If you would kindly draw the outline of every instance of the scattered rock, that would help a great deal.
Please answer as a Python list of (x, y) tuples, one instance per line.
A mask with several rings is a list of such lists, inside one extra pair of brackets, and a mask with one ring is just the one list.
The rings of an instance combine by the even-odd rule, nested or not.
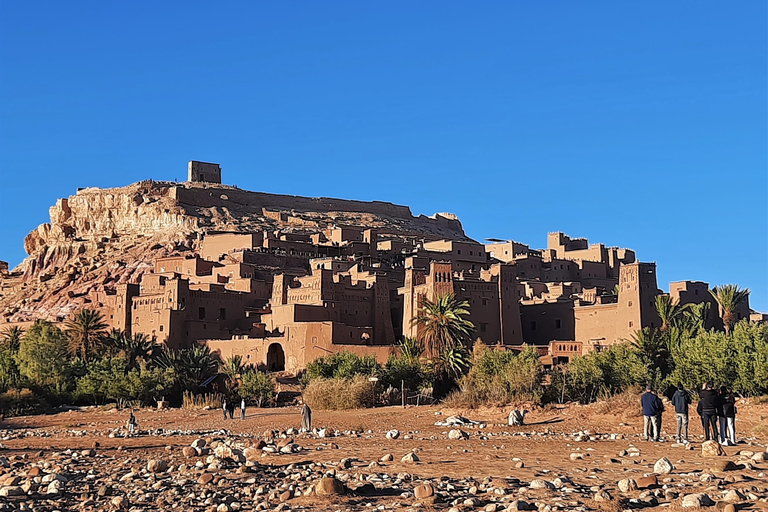
[(707, 457), (715, 457), (724, 456), (725, 452), (720, 444), (716, 441), (709, 440), (711, 441), (705, 441), (702, 445), (702, 456)]
[(160, 473), (166, 471), (168, 468), (168, 464), (165, 460), (157, 459), (153, 459), (148, 461), (147, 466), (147, 470), (152, 473)]
[(415, 487), (413, 491), (416, 499), (420, 500), (434, 496), (435, 492), (434, 487), (430, 484), (426, 483)]
[(673, 464), (672, 464), (667, 457), (663, 457), (657, 461), (654, 465), (654, 473), (659, 474), (667, 474), (671, 473), (674, 468)]
[(409, 462), (414, 463), (412, 462), (417, 462), (420, 460), (418, 456), (414, 453), (410, 452), (401, 458), (401, 462)]
[(697, 493), (695, 494), (690, 494), (683, 497), (681, 505), (684, 508), (694, 508), (709, 507), (715, 505), (715, 503), (707, 494), (703, 493)]
[(340, 481), (333, 477), (324, 477), (315, 484), (314, 491), (316, 495), (343, 495), (347, 492), (345, 486)]
[(386, 438), (389, 439), (398, 439), (400, 435), (400, 434), (399, 430), (393, 429), (386, 433)]

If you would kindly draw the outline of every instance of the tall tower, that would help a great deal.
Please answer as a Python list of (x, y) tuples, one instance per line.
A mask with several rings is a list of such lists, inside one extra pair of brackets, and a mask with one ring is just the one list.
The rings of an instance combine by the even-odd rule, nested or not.
[(630, 339), (635, 332), (646, 327), (656, 328), (660, 327), (660, 320), (655, 308), (655, 298), (658, 293), (655, 263), (637, 263), (621, 264), (619, 270), (619, 289), (616, 322), (616, 335), (618, 339)]

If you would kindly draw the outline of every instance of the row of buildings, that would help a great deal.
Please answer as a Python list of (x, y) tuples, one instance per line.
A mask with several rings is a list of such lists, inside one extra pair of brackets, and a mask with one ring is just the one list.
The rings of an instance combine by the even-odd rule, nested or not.
[[(549, 233), (547, 249), (535, 250), (513, 241), (474, 242), (446, 240), (428, 241), (405, 237), (381, 236), (374, 231), (340, 227), (302, 237), (277, 233), (211, 233), (206, 235), (198, 252), (157, 259), (153, 273), (145, 274), (140, 284), (120, 284), (112, 294), (94, 297), (95, 306), (102, 307), (113, 327), (152, 336), (171, 347), (183, 347), (202, 341), (225, 357), (235, 354), (271, 370), (298, 370), (315, 358), (342, 350), (388, 358), (402, 336), (419, 337), (414, 321), (424, 300), (434, 300), (439, 294), (452, 293), (469, 303), (475, 338), (487, 344), (509, 347), (536, 345), (554, 363), (628, 339), (640, 328), (661, 326), (654, 306), (658, 290), (655, 263), (637, 262), (633, 251), (589, 243), (584, 239), (572, 239), (562, 233)], [(717, 308), (705, 282), (671, 282), (669, 294), (679, 304), (711, 302), (709, 326), (718, 326)], [(746, 303), (737, 314), (741, 319), (750, 313)]]

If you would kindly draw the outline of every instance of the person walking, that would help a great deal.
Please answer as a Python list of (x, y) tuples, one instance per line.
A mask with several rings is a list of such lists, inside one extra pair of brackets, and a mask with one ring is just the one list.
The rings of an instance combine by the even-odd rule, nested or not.
[(240, 420), (244, 420), (246, 416), (246, 402), (244, 398), (241, 399), (240, 410)]
[(677, 429), (676, 434), (677, 443), (689, 444), (689, 433), (688, 429), (689, 421), (689, 406), (691, 402), (690, 394), (685, 390), (683, 385), (679, 383), (677, 390), (673, 396), (672, 403), (675, 409)]
[(301, 431), (306, 432), (312, 432), (312, 412), (309, 406), (305, 403), (302, 405), (301, 412), (302, 419), (301, 424)]
[(228, 406), (227, 401), (225, 398), (222, 402), (222, 408), (223, 414), (225, 421), (227, 418), (227, 412)]
[(725, 445), (732, 446), (736, 446), (735, 418), (737, 410), (736, 405), (736, 398), (731, 389), (726, 387), (722, 401), (722, 407), (726, 428), (725, 435), (723, 440)]
[(717, 410), (719, 429), (719, 442), (723, 445), (727, 445), (727, 423), (723, 408), (724, 407), (725, 395), (727, 394), (727, 390), (726, 386), (721, 386), (718, 392), (717, 403)]
[(658, 416), (659, 412), (658, 405), (660, 401), (650, 385), (646, 387), (646, 391), (641, 397), (641, 403), (644, 419), (644, 437), (646, 441), (655, 441), (659, 436)]
[(714, 390), (711, 382), (707, 382), (700, 394), (700, 401), (702, 421), (704, 428), (705, 440), (718, 440), (718, 411), (717, 413), (719, 399), (718, 392)]

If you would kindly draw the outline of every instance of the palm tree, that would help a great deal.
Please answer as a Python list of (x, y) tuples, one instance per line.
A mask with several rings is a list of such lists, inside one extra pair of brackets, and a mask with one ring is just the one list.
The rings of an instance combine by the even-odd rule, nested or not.
[(726, 335), (730, 335), (732, 329), (736, 321), (735, 317), (738, 306), (747, 300), (750, 293), (750, 289), (740, 289), (736, 284), (728, 284), (716, 287), (709, 291), (718, 303), (724, 326)]
[(24, 330), (18, 326), (14, 326), (5, 328), (0, 335), (0, 340), (14, 353), (18, 352), (20, 346), (21, 340), (24, 334)]
[(401, 355), (404, 359), (411, 361), (418, 360), (424, 351), (423, 344), (414, 338), (404, 337), (399, 344)]
[(227, 388), (232, 392), (237, 388), (239, 379), (245, 368), (242, 357), (239, 355), (233, 355), (224, 361), (220, 366), (220, 372), (224, 374), (226, 377)]
[(69, 350), (74, 355), (80, 355), (83, 360), (87, 361), (88, 354), (92, 352), (99, 345), (101, 340), (106, 334), (106, 329), (110, 326), (104, 321), (104, 317), (99, 311), (88, 309), (82, 309), (65, 322), (65, 329), (69, 342)]
[(706, 330), (706, 327), (711, 304), (708, 302), (703, 302), (698, 304), (690, 303), (685, 305), (686, 330), (694, 334)]
[(434, 301), (424, 300), (419, 314), (412, 322), (423, 328), (422, 337), (427, 353), (433, 357), (441, 353), (444, 349), (461, 345), (466, 346), (470, 340), (474, 327), (473, 323), (464, 317), (470, 314), (468, 300), (458, 301), (453, 293), (438, 295)]
[(662, 323), (660, 330), (665, 334), (671, 327), (676, 327), (683, 316), (684, 312), (683, 307), (673, 301), (670, 295), (662, 294), (655, 297), (655, 307)]
[(667, 359), (669, 356), (669, 349), (667, 337), (660, 335), (655, 329), (647, 327), (637, 331), (632, 336), (631, 343), (649, 363), (653, 364), (656, 368), (665, 369)]
[(218, 363), (207, 346), (196, 346), (186, 349), (162, 349), (154, 360), (160, 368), (174, 372), (178, 386), (183, 390), (196, 390), (203, 381), (217, 373)]
[(151, 338), (145, 334), (141, 333), (137, 333), (132, 336), (125, 334), (115, 340), (115, 348), (124, 358), (127, 364), (128, 368), (138, 368), (141, 361), (147, 362), (160, 353), (162, 347), (156, 341), (154, 337)]

